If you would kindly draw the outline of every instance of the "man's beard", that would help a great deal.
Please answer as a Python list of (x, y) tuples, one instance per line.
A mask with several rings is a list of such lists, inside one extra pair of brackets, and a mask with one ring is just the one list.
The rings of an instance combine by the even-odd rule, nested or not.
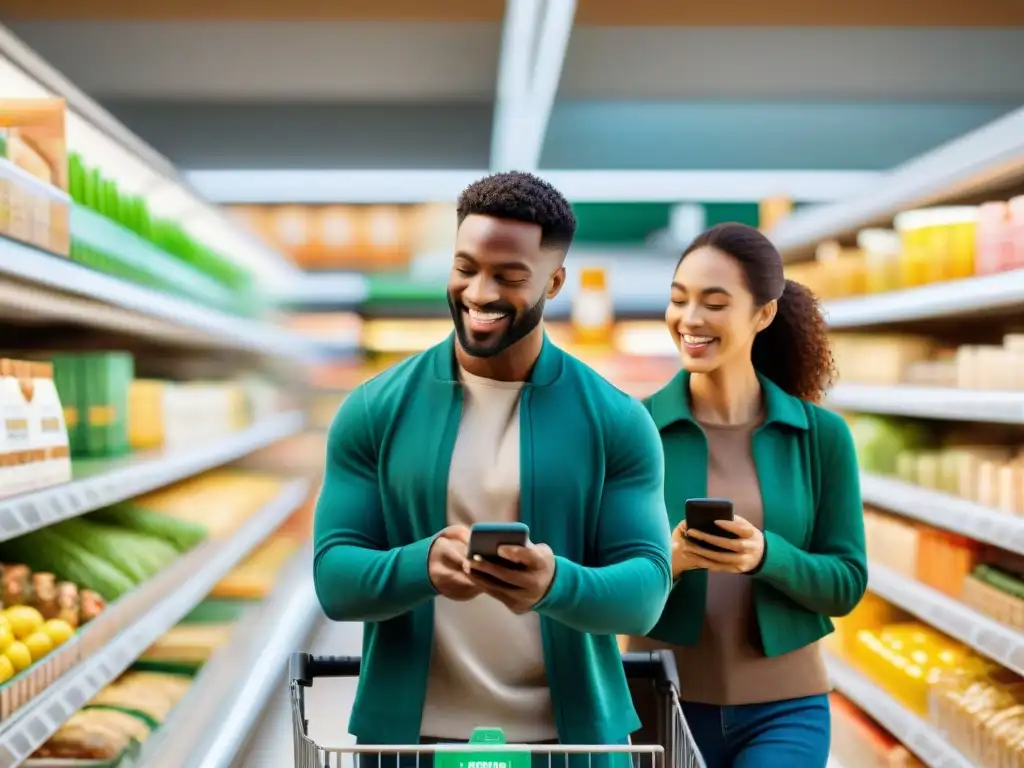
[(500, 354), (527, 336), (537, 328), (543, 319), (546, 298), (543, 294), (534, 306), (520, 314), (515, 313), (515, 309), (505, 302), (496, 302), (480, 307), (481, 311), (507, 313), (511, 315), (511, 320), (505, 329), (499, 334), (488, 334), (485, 341), (477, 341), (471, 331), (466, 328), (465, 319), (465, 309), (461, 303), (454, 300), (450, 292), (447, 292), (447, 299), (460, 345), (471, 356), (481, 358), (490, 358)]

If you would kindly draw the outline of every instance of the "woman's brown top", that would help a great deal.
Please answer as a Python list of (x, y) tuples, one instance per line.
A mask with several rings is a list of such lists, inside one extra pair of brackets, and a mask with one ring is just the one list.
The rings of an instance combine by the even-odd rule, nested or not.
[[(784, 700), (829, 692), (830, 685), (817, 643), (781, 656), (769, 658), (763, 654), (754, 609), (751, 578), (743, 574), (709, 572), (706, 614), (698, 644), (690, 647), (673, 646), (681, 682), (681, 697), (684, 701), (717, 705), (740, 705)], [(752, 434), (760, 422), (735, 426), (701, 424), (707, 436), (709, 449), (708, 496), (733, 500), (735, 514), (745, 518), (758, 528), (763, 528), (763, 510), (759, 482), (753, 460), (751, 445)], [(645, 651), (671, 646), (648, 638), (628, 638), (628, 650)], [(686, 470), (681, 467), (666, 467), (667, 472)]]

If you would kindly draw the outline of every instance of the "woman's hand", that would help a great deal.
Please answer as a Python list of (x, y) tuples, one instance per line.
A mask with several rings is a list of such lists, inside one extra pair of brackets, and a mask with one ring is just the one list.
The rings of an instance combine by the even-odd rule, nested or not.
[[(713, 571), (732, 573), (748, 573), (758, 568), (763, 560), (765, 551), (765, 540), (762, 532), (744, 518), (737, 516), (732, 520), (716, 520), (716, 525), (726, 531), (736, 534), (736, 538), (710, 535), (697, 530), (685, 532), (687, 561), (699, 562), (698, 567)], [(710, 543), (728, 551), (720, 552), (702, 547), (697, 541)], [(673, 563), (676, 555), (673, 551)]]
[(684, 572), (708, 567), (704, 564), (703, 558), (699, 556), (700, 548), (687, 540), (687, 529), (686, 522), (682, 521), (672, 532), (671, 564), (673, 579), (677, 579)]

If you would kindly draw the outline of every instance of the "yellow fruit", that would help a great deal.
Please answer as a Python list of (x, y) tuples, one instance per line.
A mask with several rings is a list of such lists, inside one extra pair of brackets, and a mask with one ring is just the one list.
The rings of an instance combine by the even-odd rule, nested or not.
[(11, 630), (11, 624), (5, 613), (0, 612), (0, 627), (5, 627)]
[(9, 625), (7, 626), (0, 625), (0, 651), (2, 651), (15, 641), (14, 635)]
[(16, 641), (4, 650), (3, 654), (11, 663), (16, 673), (21, 672), (31, 666), (33, 661), (31, 653), (28, 647), (20, 641)]
[(0, 684), (4, 683), (11, 679), (15, 674), (15, 670), (13, 665), (10, 660), (6, 656), (0, 655)]
[(38, 632), (31, 635), (24, 640), (24, 645), (28, 648), (33, 662), (38, 661), (53, 651), (54, 643), (48, 635), (43, 632)]
[[(42, 630), (52, 641), (54, 647), (60, 646), (69, 640), (74, 634), (74, 630), (69, 623), (61, 619), (51, 619), (43, 625)], [(0, 635), (0, 647), (2, 647), (2, 635)]]
[(6, 616), (11, 625), (14, 635), (18, 640), (22, 640), (37, 631), (44, 624), (44, 619), (39, 611), (29, 606), (13, 606), (5, 611)]

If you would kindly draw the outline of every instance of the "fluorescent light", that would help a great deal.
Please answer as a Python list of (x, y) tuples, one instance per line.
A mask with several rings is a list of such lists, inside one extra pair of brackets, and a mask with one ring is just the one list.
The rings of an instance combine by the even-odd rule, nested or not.
[(510, 170), (518, 165), (517, 150), (529, 122), (527, 102), (530, 96), (535, 47), (543, 0), (507, 0), (503, 23), (497, 78), (491, 149), (491, 166), (493, 170), (500, 171)]
[(114, 180), (123, 192), (143, 197), (154, 215), (176, 221), (195, 238), (251, 272), (260, 283), (269, 284), (294, 279), (300, 272), (295, 266), (237, 225), (183, 182), (170, 164), (63, 77), (7, 30), (0, 25), (0, 92), (7, 99), (27, 99), (60, 97), (66, 99), (66, 137), (69, 151), (77, 152), (87, 165), (98, 168), (105, 176)]
[[(755, 202), (780, 194), (802, 202), (829, 202), (846, 198), (870, 188), (880, 175), (873, 172), (845, 171), (600, 171), (542, 170), (538, 173), (574, 202), (702, 202)], [(216, 202), (247, 204), (389, 203), (402, 204), (448, 202), (456, 199), (466, 186), (490, 173), (487, 169), (442, 171), (350, 170), (192, 170), (185, 176), (207, 198)]]
[(503, 25), (493, 125), (491, 167), (497, 171), (518, 169), (532, 172), (537, 170), (550, 116), (555, 99), (576, 11), (576, 0), (508, 0)]
[(538, 168), (549, 121), (556, 97), (576, 11), (576, 0), (547, 0), (538, 36), (530, 93), (526, 107), (529, 120), (526, 131), (518, 139), (523, 145), (521, 150), (523, 169), (535, 172)]

